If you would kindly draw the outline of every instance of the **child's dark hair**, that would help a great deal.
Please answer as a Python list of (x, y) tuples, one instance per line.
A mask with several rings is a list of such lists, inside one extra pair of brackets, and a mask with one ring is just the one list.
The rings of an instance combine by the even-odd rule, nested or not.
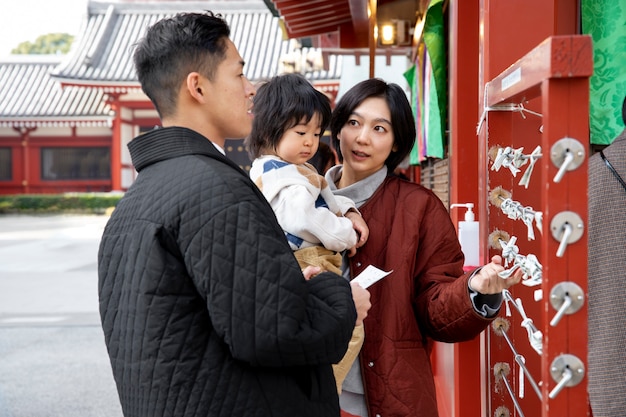
[(325, 131), (330, 122), (331, 114), (330, 102), (327, 96), (315, 89), (311, 83), (303, 76), (299, 74), (283, 74), (275, 77), (259, 86), (255, 95), (253, 108), (254, 118), (251, 133), (245, 140), (245, 144), (252, 159), (259, 157), (266, 151), (275, 149), (286, 130), (291, 128), (302, 122), (307, 123), (317, 114), (320, 119), (321, 134)]
[(410, 152), (416, 140), (416, 132), (415, 121), (410, 104), (405, 93), (399, 85), (392, 83), (388, 83), (380, 79), (372, 78), (360, 82), (347, 91), (338, 102), (332, 116), (331, 127), (331, 143), (338, 155), (339, 161), (343, 160), (337, 136), (348, 121), (356, 107), (368, 98), (377, 97), (383, 98), (386, 102), (390, 111), (395, 150), (392, 151), (385, 162), (390, 174), (399, 165)]
[(173, 115), (176, 111), (179, 88), (189, 73), (197, 72), (211, 80), (219, 64), (225, 59), (227, 46), (226, 41), (230, 35), (230, 29), (226, 21), (221, 16), (208, 11), (204, 13), (180, 13), (157, 22), (149, 28), (145, 36), (138, 43), (133, 56), (136, 72), (143, 91), (152, 101), (161, 118)]

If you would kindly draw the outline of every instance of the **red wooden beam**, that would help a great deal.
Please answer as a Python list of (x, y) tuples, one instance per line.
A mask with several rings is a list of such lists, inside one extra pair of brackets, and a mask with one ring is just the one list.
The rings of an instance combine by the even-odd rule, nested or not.
[(369, 33), (370, 28), (369, 21), (367, 2), (360, 0), (349, 0), (350, 7), (352, 18), (352, 30), (350, 31), (342, 30), (341, 39), (342, 47), (364, 47), (368, 46), (370, 34)]
[(298, 2), (296, 6), (285, 7), (277, 6), (279, 11), (282, 16), (287, 15), (301, 13), (310, 14), (308, 15), (314, 16), (315, 12), (319, 10), (336, 9), (342, 9), (349, 10), (350, 6), (348, 2), (344, 0), (340, 1), (329, 1), (310, 4), (305, 2)]
[(272, 0), (280, 15), (284, 20), (287, 33), (290, 38), (307, 37), (332, 33), (340, 33), (339, 45), (344, 48), (356, 48), (368, 46), (369, 26), (369, 19), (367, 9), (367, 2), (360, 0)]
[(337, 24), (333, 24), (331, 25), (311, 26), (304, 28), (300, 28), (296, 30), (291, 30), (287, 27), (287, 31), (290, 38), (295, 38), (316, 36), (316, 35), (334, 32), (338, 31), (341, 25)]
[(302, 10), (294, 12), (285, 13), (282, 17), (290, 23), (298, 22), (313, 23), (323, 16), (331, 16), (338, 19), (346, 17), (351, 19), (350, 9), (348, 5), (344, 5), (337, 7), (326, 7), (315, 9), (313, 13), (309, 10)]
[(272, 0), (277, 9), (281, 10), (286, 10), (292, 8), (309, 8), (314, 7), (321, 4), (323, 5), (328, 4), (335, 4), (335, 5), (348, 2), (346, 0), (309, 0), (305, 1), (299, 0)]
[(590, 36), (576, 35), (550, 36), (526, 55), (489, 82), (486, 90), (487, 96), (486, 103), (488, 107), (501, 103), (519, 103), (537, 97), (540, 93), (541, 84), (545, 79), (557, 78), (590, 77), (593, 73), (593, 55), (592, 42)]
[(286, 2), (281, 5), (277, 5), (284, 20), (287, 31), (290, 37), (301, 37), (303, 32), (317, 34), (324, 33), (329, 27), (333, 28), (329, 31), (336, 31), (338, 26), (344, 23), (353, 21), (352, 20), (349, 4), (344, 0), (340, 2), (336, 1), (322, 1), (311, 3), (298, 2), (294, 4), (290, 3), (287, 8)]

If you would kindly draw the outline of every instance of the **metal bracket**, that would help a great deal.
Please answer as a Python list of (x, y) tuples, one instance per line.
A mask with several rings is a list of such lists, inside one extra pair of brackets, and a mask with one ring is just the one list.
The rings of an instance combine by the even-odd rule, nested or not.
[(566, 281), (558, 284), (553, 287), (550, 294), (550, 303), (557, 313), (549, 324), (554, 328), (565, 314), (572, 314), (580, 310), (584, 303), (584, 294), (582, 288), (573, 282)]
[(563, 388), (574, 386), (581, 382), (585, 374), (584, 363), (577, 357), (570, 354), (563, 354), (556, 357), (552, 363), (550, 368), (550, 372), (553, 379), (557, 384), (549, 394), (549, 399), (554, 399), (560, 392)]
[(553, 180), (556, 183), (560, 182), (566, 171), (571, 171), (577, 169), (585, 160), (585, 148), (579, 141), (573, 138), (565, 137), (552, 144), (551, 153), (551, 161), (559, 170)]
[(556, 256), (558, 257), (562, 257), (568, 244), (576, 242), (583, 236), (584, 226), (582, 218), (575, 212), (569, 211), (564, 211), (557, 214), (552, 218), (550, 227), (551, 229), (552, 235), (560, 244)]

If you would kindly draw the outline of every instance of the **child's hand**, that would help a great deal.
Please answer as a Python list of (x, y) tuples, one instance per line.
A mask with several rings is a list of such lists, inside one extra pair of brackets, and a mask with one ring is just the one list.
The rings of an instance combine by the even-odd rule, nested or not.
[(358, 212), (350, 210), (344, 216), (352, 221), (354, 230), (356, 231), (358, 236), (358, 240), (355, 248), (350, 248), (349, 256), (353, 256), (356, 252), (356, 248), (362, 247), (366, 242), (369, 237), (369, 229), (366, 223)]

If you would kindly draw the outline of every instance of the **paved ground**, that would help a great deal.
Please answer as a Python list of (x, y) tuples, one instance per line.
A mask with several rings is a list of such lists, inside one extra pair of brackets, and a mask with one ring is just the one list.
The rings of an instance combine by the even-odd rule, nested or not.
[(0, 216), (0, 417), (121, 417), (121, 412), (110, 369), (98, 316), (96, 259), (99, 240), (107, 217), (103, 216)]

